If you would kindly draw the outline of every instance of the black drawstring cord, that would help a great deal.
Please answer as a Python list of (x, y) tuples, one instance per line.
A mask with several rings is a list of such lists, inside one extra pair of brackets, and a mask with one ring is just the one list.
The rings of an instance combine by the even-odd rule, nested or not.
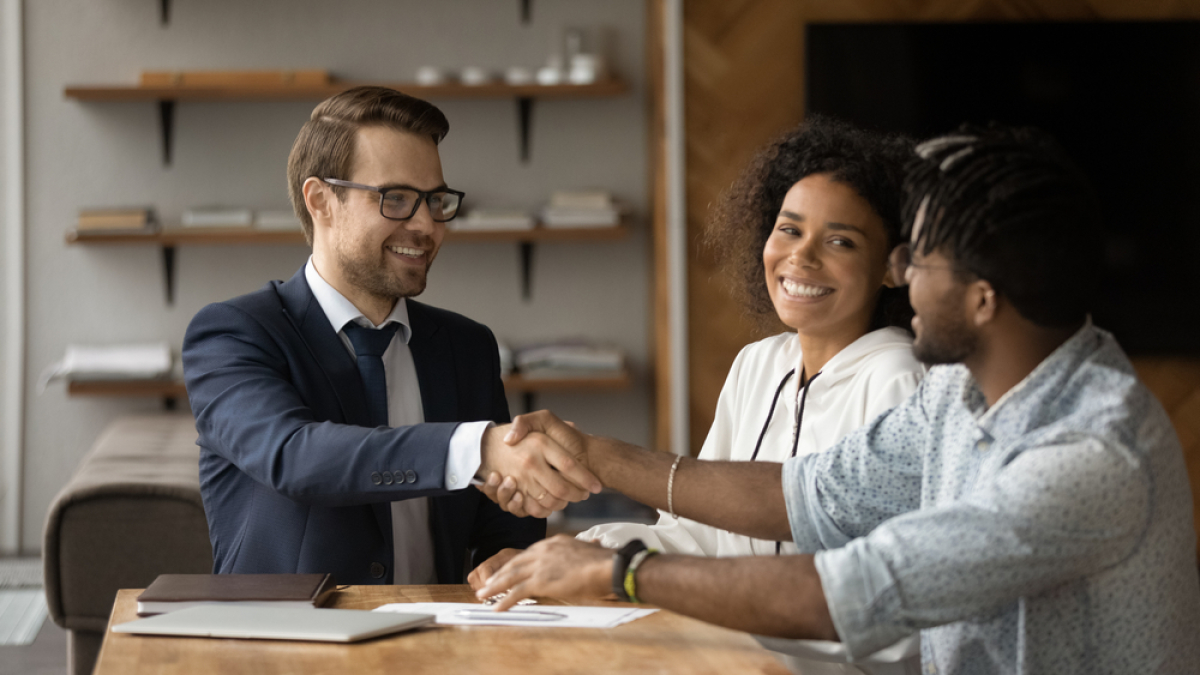
[(791, 377), (795, 372), (795, 368), (787, 372), (776, 389), (768, 414), (759, 436), (750, 461), (755, 461), (760, 450), (763, 439), (771, 421), (779, 397), (782, 390)]
[[(800, 375), (803, 391), (798, 406), (795, 430), (790, 457), (795, 458), (798, 447), (798, 441), (802, 424), (803, 414), (810, 385), (820, 374), (820, 371), (806, 381), (803, 367)], [(776, 389), (768, 414), (758, 438), (750, 461), (755, 461), (760, 450), (763, 439), (771, 421), (780, 395), (784, 387), (795, 372), (795, 368), (787, 372)], [(780, 555), (782, 542), (776, 541), (775, 554)]]

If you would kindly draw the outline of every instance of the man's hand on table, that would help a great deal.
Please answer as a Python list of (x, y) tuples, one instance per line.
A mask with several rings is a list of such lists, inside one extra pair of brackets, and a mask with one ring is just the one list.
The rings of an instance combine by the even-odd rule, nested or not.
[(476, 567), (468, 576), (467, 580), (473, 590), (477, 591), (483, 587), (490, 578), (510, 560), (517, 555), (523, 552), (523, 549), (505, 548), (500, 551)]
[[(508, 592), (495, 606), (496, 611), (505, 611), (522, 599), (535, 596), (546, 596), (569, 600), (592, 599), (604, 597), (610, 593), (613, 558), (613, 551), (597, 544), (582, 542), (566, 535), (559, 535), (536, 543), (525, 551), (518, 551), (497, 571), (491, 574), (481, 588), (476, 587), (476, 597), (482, 599)], [(503, 551), (488, 562), (505, 555)]]
[[(600, 481), (588, 470), (582, 444), (576, 439), (560, 434), (549, 435), (533, 431), (527, 426), (522, 426), (520, 437), (514, 439), (510, 432), (512, 425), (494, 427), (484, 432), (479, 475), (487, 477), (487, 482), (478, 488), (504, 509), (518, 516), (544, 517), (565, 507), (567, 503), (581, 501), (601, 489)], [(572, 443), (565, 448), (559, 441), (560, 436)]]

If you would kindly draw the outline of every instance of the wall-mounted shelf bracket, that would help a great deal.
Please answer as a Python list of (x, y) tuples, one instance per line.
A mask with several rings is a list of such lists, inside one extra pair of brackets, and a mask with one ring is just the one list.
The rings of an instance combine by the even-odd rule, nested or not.
[(530, 158), (530, 141), (533, 106), (534, 99), (531, 97), (523, 96), (517, 98), (519, 129), (520, 157), (522, 163), (528, 163)]
[(175, 266), (176, 248), (173, 246), (163, 246), (161, 250), (163, 263), (164, 285), (167, 306), (173, 305), (175, 290)]
[(174, 116), (175, 108), (175, 101), (170, 99), (160, 99), (158, 102), (160, 121), (163, 161), (164, 166), (170, 166), (172, 161)]
[(536, 393), (532, 391), (527, 391), (523, 393), (523, 413), (530, 413), (536, 411)]
[(160, 0), (160, 21), (162, 26), (165, 26), (169, 24), (170, 12), (170, 0)]
[(521, 284), (522, 300), (527, 301), (531, 300), (532, 284), (532, 267), (534, 251), (534, 242), (523, 241), (518, 244), (520, 257), (521, 271)]
[[(532, 19), (532, 0), (520, 0), (521, 10), (521, 18), (522, 24), (527, 25), (531, 23)], [(162, 0), (165, 2), (168, 0)]]

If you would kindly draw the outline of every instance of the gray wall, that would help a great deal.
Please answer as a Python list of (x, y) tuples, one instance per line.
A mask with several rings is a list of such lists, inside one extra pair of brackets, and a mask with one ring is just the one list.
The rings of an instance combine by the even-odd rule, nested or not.
[[(7, 318), (9, 285), (7, 271), (0, 265), (0, 555), (18, 553), (20, 546), (17, 523), (16, 487), (20, 480), (13, 468), (22, 451), (18, 443), (12, 443), (4, 431), (19, 428), (19, 421), (10, 414), (11, 397), (10, 392), (17, 383), (12, 381), (18, 372), (8, 358), (10, 332), (20, 330), (20, 326), (13, 326)], [(16, 83), (10, 79), (9, 69), (15, 66), (10, 60), (9, 32), (13, 29), (9, 15), (15, 0), (0, 0), (0, 262), (7, 260), (11, 245), (8, 234), (10, 225), (9, 206), (16, 195), (11, 183), (15, 178), (8, 169), (11, 153), (17, 151), (10, 139), (9, 125), (15, 122), (9, 116), (9, 108), (19, 97), (15, 91), (10, 91)]]
[(520, 24), (519, 2), (488, 0), (418, 1), (218, 0), (173, 2), (170, 26), (158, 26), (157, 4), (138, 0), (40, 0), (26, 3), (28, 186), (28, 351), (23, 546), (39, 550), (42, 523), (51, 500), (105, 424), (119, 414), (160, 409), (155, 400), (68, 398), (61, 383), (38, 395), (34, 385), (39, 370), (60, 357), (67, 344), (165, 339), (178, 348), (189, 320), (203, 305), (253, 290), (269, 279), (290, 277), (307, 257), (307, 247), (182, 247), (177, 254), (177, 293), (174, 307), (164, 304), (159, 252), (146, 246), (65, 246), (63, 236), (81, 207), (151, 204), (168, 223), (190, 205), (223, 204), (286, 209), (284, 169), (289, 145), (315, 102), (180, 103), (177, 107), (174, 164), (161, 165), (156, 107), (150, 103), (84, 103), (63, 97), (64, 85), (134, 83), (142, 69), (227, 69), (324, 68), (349, 79), (409, 80), (418, 65), (540, 65), (562, 25), (602, 29), (617, 72), (631, 83), (631, 94), (616, 99), (540, 102), (534, 110), (533, 159), (527, 166), (518, 162), (516, 104), (507, 100), (437, 100), (452, 124), (441, 153), (448, 184), (468, 192), (470, 202), (535, 207), (555, 188), (607, 187), (637, 213), (634, 236), (621, 242), (544, 244), (536, 251), (533, 301), (520, 299), (518, 253), (516, 244), (449, 244), (443, 248), (421, 300), (475, 317), (511, 343), (578, 335), (616, 344), (628, 351), (639, 382), (630, 393), (544, 394), (537, 402), (590, 430), (646, 444), (651, 434), (648, 367), (650, 274), (646, 212), (648, 203), (643, 64), (643, 6), (639, 0), (537, 0), (531, 25)]

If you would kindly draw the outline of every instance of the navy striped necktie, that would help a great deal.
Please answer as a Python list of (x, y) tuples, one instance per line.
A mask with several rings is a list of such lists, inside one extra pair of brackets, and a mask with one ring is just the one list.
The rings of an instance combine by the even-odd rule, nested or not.
[(363, 381), (372, 426), (388, 426), (387, 382), (382, 357), (390, 344), (400, 324), (393, 322), (379, 329), (364, 327), (352, 321), (344, 326), (343, 330), (355, 350), (357, 365)]

